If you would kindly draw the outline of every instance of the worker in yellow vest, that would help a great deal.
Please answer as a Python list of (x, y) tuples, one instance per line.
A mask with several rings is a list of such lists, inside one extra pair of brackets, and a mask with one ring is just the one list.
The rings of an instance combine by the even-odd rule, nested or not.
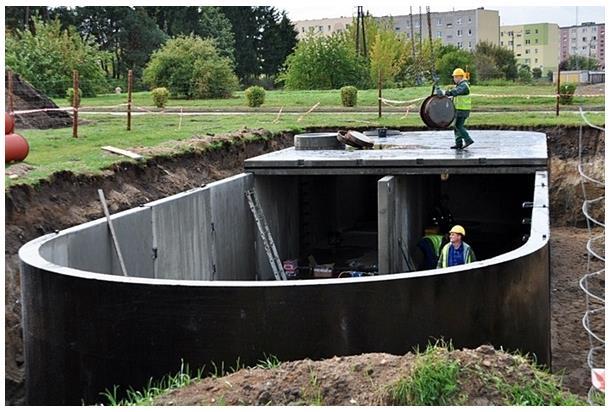
[(454, 225), (449, 232), (450, 236), (450, 242), (443, 246), (442, 248), (437, 266), (439, 268), (443, 268), (470, 263), (476, 260), (475, 254), (469, 244), (463, 241), (465, 235), (465, 231), (463, 227), (459, 225)]
[(451, 149), (465, 149), (469, 146), (474, 143), (464, 126), (466, 120), (469, 116), (471, 109), (471, 100), (469, 84), (466, 78), (466, 74), (462, 68), (456, 68), (452, 73), (454, 82), (456, 85), (453, 89), (443, 92), (440, 88), (435, 91), (438, 96), (453, 96), (453, 101), (456, 112), (456, 116), (454, 124), (455, 144)]

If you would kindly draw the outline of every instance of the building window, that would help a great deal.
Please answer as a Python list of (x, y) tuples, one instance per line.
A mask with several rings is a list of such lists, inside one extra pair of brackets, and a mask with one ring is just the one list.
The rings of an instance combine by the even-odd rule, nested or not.
[(438, 38), (442, 38), (442, 33), (441, 31), (437, 31), (436, 33), (436, 37)]
[(331, 25), (326, 26), (328, 27), (328, 31), (332, 30), (331, 29)]
[(437, 26), (441, 26), (442, 24), (442, 20), (441, 18), (437, 18), (436, 20), (436, 24)]
[(395, 27), (396, 32), (397, 31), (400, 31), (400, 27)]
[(462, 18), (461, 17), (457, 19), (457, 24), (460, 25), (462, 24)]
[(305, 31), (305, 29), (303, 26), (301, 29), (302, 33), (306, 32)]
[(502, 40), (500, 43), (500, 46), (504, 46), (504, 42)]
[(468, 17), (468, 23), (471, 23), (472, 22), (472, 18), (470, 17)]
[(508, 46), (513, 46), (513, 41), (511, 40), (508, 41)]
[(538, 38), (536, 39), (534, 39), (535, 44), (538, 44)]
[(472, 42), (469, 41), (468, 43), (468, 47), (469, 49), (472, 48)]
[(530, 54), (530, 49), (526, 49), (525, 52), (525, 54)]
[(345, 27), (347, 29), (349, 29), (350, 25), (351, 24), (346, 24)]
[(538, 34), (538, 29), (535, 29), (535, 34)]
[(530, 59), (524, 59), (525, 64), (530, 64)]
[(457, 35), (458, 37), (462, 37), (463, 33), (463, 31), (461, 30), (457, 30)]
[(525, 31), (525, 35), (526, 33), (527, 35), (531, 33), (532, 32), (528, 29), (526, 29)]
[(504, 36), (504, 32), (500, 32), (500, 35), (501, 37)]
[(586, 32), (586, 28), (583, 28), (582, 31), (582, 33), (585, 33)]
[(585, 42), (587, 41), (587, 37), (582, 37), (582, 41)]
[(525, 42), (526, 45), (529, 45), (530, 44), (530, 40), (528, 39), (526, 39)]
[(463, 48), (463, 43), (461, 42), (457, 42), (457, 47), (461, 49)]
[(508, 34), (508, 36), (513, 36), (513, 31), (509, 31)]
[(452, 23), (448, 23), (447, 22), (446, 27), (452, 27)]
[(535, 48), (534, 51), (535, 54), (538, 54), (538, 49)]
[(468, 36), (471, 36), (472, 34), (472, 29), (468, 29)]
[(535, 58), (535, 63), (538, 63), (538, 58)]
[(323, 26), (319, 26), (319, 31), (322, 32), (323, 32)]

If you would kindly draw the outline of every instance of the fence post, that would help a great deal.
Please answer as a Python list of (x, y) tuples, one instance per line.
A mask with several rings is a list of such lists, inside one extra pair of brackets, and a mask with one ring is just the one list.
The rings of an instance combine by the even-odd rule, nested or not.
[(77, 139), (78, 135), (78, 107), (80, 102), (79, 89), (79, 75), (77, 70), (73, 70), (73, 103), (72, 101), (73, 107), (73, 130), (72, 137)]
[(14, 111), (13, 88), (13, 74), (11, 70), (7, 70), (8, 80), (8, 111), (11, 115)]
[(130, 131), (131, 129), (131, 117), (132, 95), (132, 70), (128, 70), (128, 79), (127, 83), (128, 89), (128, 93), (127, 114), (127, 130)]
[(382, 116), (382, 79), (381, 70), (379, 67), (378, 74), (378, 98), (379, 96), (378, 103), (378, 117), (381, 118)]
[(558, 65), (557, 76), (557, 91), (556, 110), (556, 116), (559, 116), (560, 100), (560, 65)]

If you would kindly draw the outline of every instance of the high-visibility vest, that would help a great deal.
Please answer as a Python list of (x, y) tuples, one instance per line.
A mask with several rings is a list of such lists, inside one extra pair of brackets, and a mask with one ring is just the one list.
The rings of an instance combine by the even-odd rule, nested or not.
[(427, 235), (423, 237), (427, 239), (432, 243), (434, 254), (437, 258), (438, 258), (440, 254), (441, 244), (442, 244), (443, 236), (441, 235), (429, 234), (431, 235)]
[[(451, 243), (447, 243), (441, 250), (441, 255), (439, 259), (439, 263), (436, 267), (443, 268), (448, 268), (448, 260), (450, 247), (452, 247)], [(469, 245), (465, 242), (463, 242), (463, 256), (465, 264), (471, 263), (475, 261), (475, 257), (474, 253)]]
[(467, 83), (464, 79), (464, 82), (466, 82), (466, 86), (469, 92), (469, 94), (463, 95), (459, 95), (455, 96), (453, 100), (455, 108), (458, 110), (471, 110), (472, 105), (471, 101), (470, 90), (468, 82)]

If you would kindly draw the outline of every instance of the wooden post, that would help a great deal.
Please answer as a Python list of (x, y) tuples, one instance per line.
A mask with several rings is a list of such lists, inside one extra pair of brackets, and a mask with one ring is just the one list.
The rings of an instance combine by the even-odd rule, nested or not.
[(130, 131), (131, 129), (131, 117), (132, 95), (132, 81), (133, 77), (132, 70), (128, 70), (128, 79), (127, 83), (128, 91), (127, 115), (127, 130)]
[(560, 100), (560, 65), (558, 65), (557, 78), (557, 95), (556, 112), (556, 116), (559, 116)]
[(378, 74), (378, 98), (379, 96), (378, 103), (378, 117), (381, 118), (382, 116), (382, 79), (381, 70), (379, 67)]
[(8, 80), (8, 111), (11, 115), (14, 111), (13, 88), (13, 74), (11, 70), (7, 70)]
[(77, 139), (78, 135), (78, 109), (80, 101), (79, 96), (79, 75), (77, 70), (73, 70), (73, 128), (73, 132), (72, 137)]

